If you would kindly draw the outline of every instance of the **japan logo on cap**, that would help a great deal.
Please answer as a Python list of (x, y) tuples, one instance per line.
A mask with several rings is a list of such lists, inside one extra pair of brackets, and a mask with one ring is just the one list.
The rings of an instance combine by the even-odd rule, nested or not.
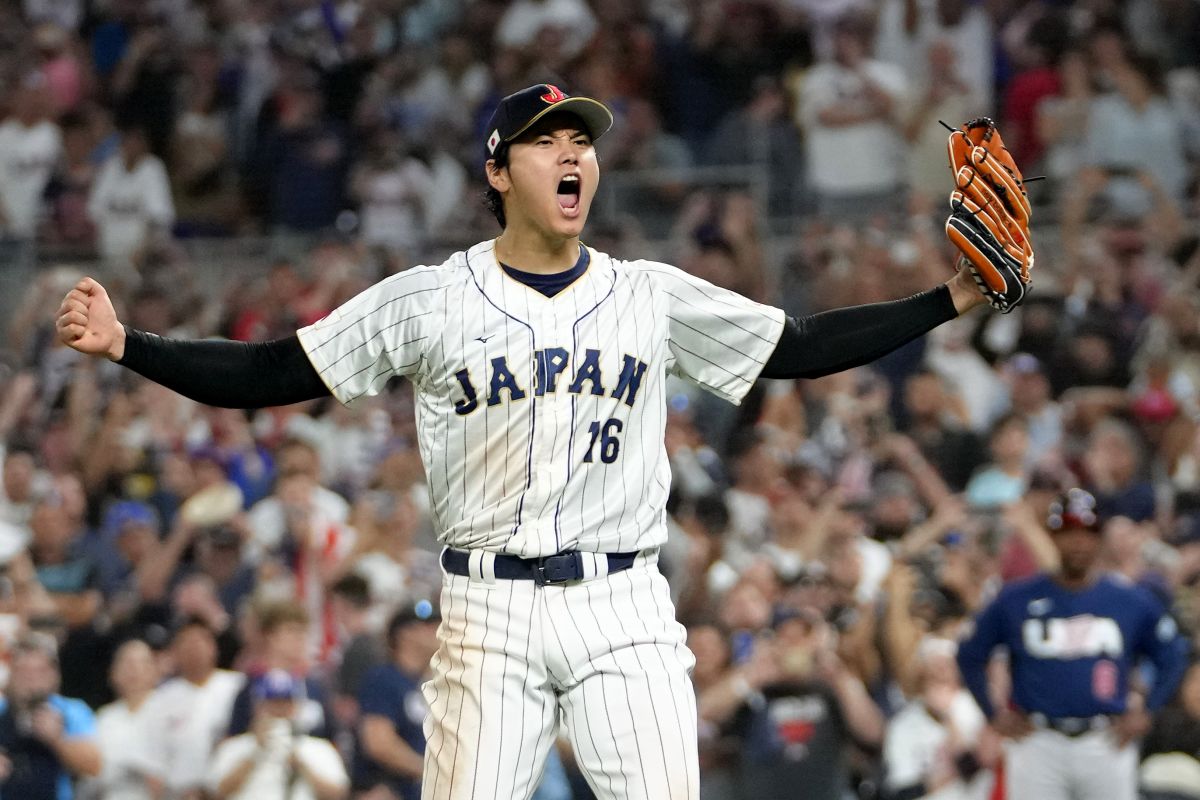
[(489, 153), (494, 153), (501, 139), (498, 129), (495, 129), (488, 138), (487, 145)]
[(548, 84), (544, 84), (549, 91), (539, 97), (548, 104), (553, 104), (566, 99), (566, 95), (556, 86)]

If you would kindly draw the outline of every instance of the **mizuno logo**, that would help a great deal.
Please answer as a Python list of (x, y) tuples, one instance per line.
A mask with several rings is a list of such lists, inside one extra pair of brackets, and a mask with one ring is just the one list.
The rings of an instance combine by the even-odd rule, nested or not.
[(495, 333), (487, 336), (476, 337), (476, 341), (478, 341), (481, 343), (486, 343), (487, 341), (495, 336)]

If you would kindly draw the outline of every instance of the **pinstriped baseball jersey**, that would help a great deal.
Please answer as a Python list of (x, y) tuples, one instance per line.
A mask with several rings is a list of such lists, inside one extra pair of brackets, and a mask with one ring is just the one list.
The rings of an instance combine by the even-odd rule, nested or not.
[(492, 241), (456, 254), (440, 266), (415, 268), (380, 282), (297, 335), (316, 369), (337, 399), (345, 403), (380, 391), (391, 375), (406, 375), (415, 385), (420, 450), (426, 471), (434, 523), (442, 544), (536, 557), (572, 549), (594, 552), (625, 552), (658, 545), (665, 541), (664, 509), (671, 480), (664, 442), (666, 415), (664, 383), (667, 372), (681, 376), (737, 404), (745, 396), (777, 342), (785, 319), (781, 310), (759, 304), (658, 262), (616, 260), (594, 250), (585, 274), (552, 298), (509, 277), (497, 262)]

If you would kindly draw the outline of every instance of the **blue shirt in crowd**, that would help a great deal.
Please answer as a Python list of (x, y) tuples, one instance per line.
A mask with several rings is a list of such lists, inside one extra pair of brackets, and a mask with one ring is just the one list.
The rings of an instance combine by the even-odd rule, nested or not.
[[(5, 800), (74, 800), (72, 776), (67, 772), (52, 749), (19, 725), (5, 698), (0, 698), (0, 749), (11, 762), (12, 768), (8, 779), (0, 783), (0, 799)], [(75, 738), (96, 736), (96, 721), (93, 712), (83, 701), (54, 694), (46, 702), (62, 716), (65, 738)]]
[[(425, 749), (423, 723), (428, 709), (420, 690), (419, 678), (408, 675), (391, 663), (373, 668), (363, 679), (358, 699), (362, 716), (375, 715), (387, 718), (392, 724), (396, 734), (418, 754), (423, 754)], [(362, 790), (384, 783), (402, 800), (420, 800), (420, 781), (396, 775), (366, 756), (361, 745), (356, 748), (354, 771), (354, 785)]]

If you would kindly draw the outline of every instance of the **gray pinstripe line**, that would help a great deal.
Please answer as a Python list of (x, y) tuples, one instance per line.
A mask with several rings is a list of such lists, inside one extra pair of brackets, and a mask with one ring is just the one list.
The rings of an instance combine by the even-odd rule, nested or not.
[[(440, 732), (435, 727), (426, 745), (426, 750), (423, 755), (422, 781), (432, 777), (436, 784), (437, 760), (430, 746), (435, 736), (440, 736)], [(432, 719), (433, 710), (436, 706), (440, 693), (435, 679), (431, 683), (433, 696), (429, 703), (429, 715)], [(431, 667), (435, 676), (440, 675), (442, 660), (439, 650), (431, 660)]]
[(420, 360), (399, 366), (393, 371), (386, 370), (381, 372), (369, 379), (366, 389), (359, 393), (347, 399), (347, 403), (352, 402), (370, 393), (371, 387), (379, 377), (386, 377), (390, 378), (399, 375), (403, 375), (402, 370), (420, 363)]
[[(579, 716), (587, 716), (577, 712), (578, 701), (574, 699), (567, 701), (570, 709), (565, 715), (568, 737), (575, 752), (583, 754), (583, 741), (577, 721)], [(598, 790), (598, 782), (594, 780), (582, 762), (583, 755), (577, 760), (594, 793)], [(593, 740), (590, 742), (596, 763), (600, 763), (601, 758)], [(580, 683), (576, 688), (582, 693), (584, 689)], [(591, 735), (589, 730), (589, 740)]]
[[(452, 644), (447, 640), (446, 645), (446, 660), (450, 662), (446, 666), (445, 673), (445, 680), (447, 688), (447, 695), (445, 707), (437, 723), (437, 733), (440, 739), (438, 751), (434, 755), (434, 763), (439, 766), (435, 771), (435, 778), (431, 793), (435, 794), (442, 775), (441, 762), (441, 755), (444, 750), (447, 737), (446, 733), (445, 718), (449, 712), (449, 708), (453, 693), (453, 684), (451, 680), (451, 674), (454, 667), (452, 655)], [(465, 643), (466, 635), (466, 599), (464, 586), (463, 599), (464, 610), (463, 615), (464, 629), (459, 645), (460, 649)], [(448, 593), (450, 600), (454, 599), (454, 585), (458, 580), (452, 577)], [(457, 725), (455, 731), (457, 736)]]
[[(459, 328), (461, 343), (460, 353), (465, 352), (466, 345), (467, 294), (464, 290), (460, 297), (460, 310), (461, 318)], [(469, 430), (476, 421), (468, 417), (463, 419), (461, 427), (462, 439), (462, 452), (465, 456), (470, 438)], [(460, 515), (465, 515), (467, 496), (467, 469), (462, 469), (462, 488), (460, 496)], [(443, 454), (443, 463), (445, 464), (447, 495), (449, 495), (449, 472), (450, 458)], [(449, 439), (450, 425), (447, 421), (447, 429), (446, 446), (449, 447)], [(486, 407), (483, 411), (485, 431), (485, 445), (486, 443)], [(481, 314), (486, 320), (486, 308), (481, 309)]]
[[(530, 669), (530, 653), (534, 629), (533, 618), (536, 611), (536, 597), (530, 601), (530, 613), (527, 628), (525, 656), (525, 665), (520, 704), (521, 712), (520, 735), (518, 741), (518, 752), (513, 764), (513, 785), (515, 789), (520, 762), (525, 747), (526, 735), (525, 719), (528, 700), (526, 693), (529, 681)], [(515, 590), (515, 582), (510, 582), (510, 603)], [(544, 708), (544, 695), (539, 716)]]
[[(676, 726), (671, 730), (683, 730), (683, 716), (679, 710), (679, 698), (677, 693), (681, 688), (690, 696), (694, 696), (695, 692), (692, 688), (690, 680), (684, 680), (681, 687), (677, 681), (672, 680), (674, 685), (671, 694), (671, 707), (676, 715)], [(680, 738), (679, 745), (680, 754), (683, 758), (684, 768), (684, 775), (688, 776), (688, 797), (694, 796), (691, 792), (691, 771), (689, 767), (688, 747), (689, 743)], [(654, 600), (654, 608), (659, 615), (659, 619), (663, 620), (670, 619), (674, 622), (674, 613), (669, 618), (663, 614), (658, 593), (652, 590), (652, 596)], [(672, 674), (667, 665), (666, 657), (659, 648), (655, 648), (662, 666), (668, 675)], [(674, 656), (679, 659), (679, 650), (689, 648), (686, 644), (678, 641), (674, 647)], [(692, 717), (692, 727), (697, 728), (695, 713)], [(681, 659), (677, 665), (683, 663)]]
[[(618, 670), (624, 689), (623, 693), (630, 716), (632, 727), (632, 733), (638, 757), (638, 765), (641, 769), (641, 775), (646, 797), (651, 797), (646, 772), (645, 757), (642, 751), (640, 738), (637, 731), (638, 725), (633, 711), (629, 688), (628, 679), (623, 670)], [(630, 641), (629, 649), (633, 650), (634, 656), (643, 672), (645, 672), (636, 648), (638, 643), (634, 637), (630, 637), (626, 629), (624, 619), (616, 612), (613, 594), (615, 587), (610, 576), (609, 581), (608, 602), (614, 618), (617, 622), (623, 636)], [(653, 708), (653, 697), (650, 701)]]
[[(501, 650), (504, 659), (501, 675), (500, 712), (499, 728), (501, 732), (499, 748), (497, 752), (495, 785), (500, 788), (500, 770), (503, 759), (505, 737), (503, 735), (506, 706), (507, 686), (507, 675), (509, 663), (508, 647), (511, 636), (512, 620), (513, 581), (508, 582), (509, 593), (507, 606), (505, 612), (505, 635)], [(518, 742), (524, 737), (524, 728), (522, 715), (522, 727), (519, 734)], [(528, 664), (525, 671), (528, 675)], [(522, 696), (521, 700), (522, 706), (524, 701)]]
[[(596, 669), (586, 640), (574, 619), (574, 615), (570, 613), (568, 608), (568, 617), (583, 647), (591, 672), (576, 684), (583, 694), (583, 703), (587, 705), (587, 693), (586, 688), (591, 677), (599, 674)], [(590, 715), (585, 714), (584, 717), (588, 730), (589, 737), (592, 742), (593, 749), (597, 756), (597, 764), (602, 765), (604, 760), (600, 754), (591, 725)], [(610, 733), (612, 732), (612, 724), (607, 705), (607, 700), (602, 690), (602, 699)], [(584, 583), (577, 587), (584, 589), (590, 607), (592, 583)], [(571, 662), (559, 638), (559, 646), (563, 653), (565, 662), (570, 669)], [(610, 795), (616, 796), (611, 775), (606, 775), (609, 786)], [(619, 749), (615, 748), (621, 769), (622, 779), (625, 780), (623, 764)], [(600, 634), (604, 636), (603, 631), (599, 629), (598, 620), (597, 627)], [(556, 639), (558, 639), (557, 629), (552, 627), (555, 633)], [(608, 647), (611, 652), (612, 647), (609, 641)], [(598, 785), (598, 780), (593, 781)]]
[[(538, 777), (536, 768), (539, 755), (543, 750), (548, 734), (545, 716), (546, 712), (546, 689), (544, 685), (539, 692), (541, 703), (538, 716), (539, 732), (530, 765), (530, 776), (526, 784), (525, 798), (529, 798), (535, 790), (534, 782)], [(530, 633), (528, 640), (532, 641), (533, 625), (533, 614), (539, 610), (539, 604), (544, 604), (545, 600), (544, 593), (540, 593), (535, 589), (531, 601)], [(546, 671), (549, 681), (549, 668), (545, 661), (544, 646), (541, 655), (543, 667)], [(514, 768), (514, 787), (516, 780), (516, 771), (519, 767), (519, 758)], [(553, 625), (549, 626), (553, 629)]]
[[(559, 436), (562, 426), (556, 424), (553, 428), (553, 435), (550, 447), (550, 456), (552, 464), (555, 459), (558, 450)], [(544, 516), (549, 512), (555, 501), (552, 495), (548, 494), (546, 499), (543, 503), (539, 516)], [(554, 330), (558, 331), (558, 310), (556, 306), (550, 309), (554, 316), (552, 326)], [(549, 368), (547, 364), (547, 375), (549, 372)], [(569, 452), (566, 458), (570, 458)]]
[[(627, 789), (630, 783), (628, 775), (625, 770), (624, 760), (619, 743), (617, 741), (613, 724), (605, 685), (602, 679), (598, 681), (610, 736), (619, 764), (622, 779)], [(597, 630), (606, 643), (606, 653), (615, 660), (615, 650), (611, 640), (604, 631), (592, 604), (592, 583), (583, 584), (587, 590), (587, 607), (596, 625)], [(611, 597), (611, 584), (606, 576), (606, 587)], [(593, 672), (594, 677), (604, 677)], [(631, 718), (633, 712), (630, 707)], [(645, 786), (644, 776), (642, 782)]]
[[(641, 430), (645, 416), (645, 403), (637, 409), (637, 431), (633, 432), (634, 424), (634, 409), (630, 408), (627, 415), (626, 442), (628, 442), (631, 434), (633, 439), (637, 441), (640, 457), (639, 463), (644, 471), (645, 459), (645, 452), (644, 437)], [(626, 504), (622, 506), (620, 515), (617, 522), (618, 539), (617, 546), (617, 552), (624, 552), (624, 546), (623, 519), (630, 505)], [(640, 331), (638, 323), (638, 314), (633, 314), (632, 319), (633, 337), (635, 344), (640, 345), (641, 341)], [(627, 488), (625, 478), (625, 469), (619, 470), (621, 478), (623, 494), (627, 497)], [(617, 344), (620, 345), (619, 333), (616, 333)], [(614, 325), (614, 332), (619, 330), (618, 326)], [(635, 544), (636, 538), (641, 532), (635, 532)]]
[(314, 347), (314, 352), (329, 343), (339, 338), (364, 319), (378, 312), (389, 305), (404, 299), (413, 295), (436, 290), (443, 287), (438, 286), (434, 286), (416, 290), (388, 300), (370, 311), (362, 314), (348, 325), (335, 333)]
[[(362, 368), (347, 376), (332, 387), (334, 391), (353, 378), (365, 371), (378, 364), (381, 358), (387, 354), (382, 350), (379, 356)], [(397, 346), (396, 350), (406, 345), (421, 341), (427, 338), (423, 336), (406, 341)]]
[[(479, 643), (481, 654), (481, 659), (479, 667), (479, 694), (477, 702), (479, 713), (477, 736), (476, 754), (472, 780), (471, 796), (475, 797), (475, 789), (477, 785), (479, 769), (482, 753), (481, 743), (486, 711), (484, 704), (486, 696), (484, 690), (484, 678), (487, 673), (486, 665), (487, 655), (486, 641), (490, 631), (488, 623), (490, 616), (490, 602), (492, 591), (483, 592), (484, 597), (485, 615), (483, 623), (483, 634)], [(501, 716), (503, 712), (503, 695), (501, 701)], [(457, 751), (454, 762), (457, 763)], [(503, 726), (498, 730), (503, 731)]]
[[(532, 457), (536, 427), (536, 407), (537, 399), (535, 394), (530, 400), (530, 424), (529, 445), (527, 449), (526, 470), (526, 480), (518, 505), (515, 523), (509, 536), (510, 540), (516, 533), (521, 524), (524, 501), (532, 482), (533, 473), (532, 462)], [(473, 282), (481, 297), (503, 316), (526, 327), (529, 332), (531, 350), (536, 350), (537, 346), (536, 334), (533, 327), (529, 322), (519, 319), (497, 304), (487, 293), (478, 279), (470, 262), (470, 256), (468, 252), (467, 257), (467, 266)], [(505, 324), (505, 331), (506, 342), (508, 341), (510, 325)]]
[[(604, 295), (586, 312), (582, 315), (577, 317), (572, 326), (572, 353), (576, 352), (578, 348), (578, 329), (579, 323), (589, 316), (613, 296), (616, 284), (616, 275), (614, 272), (612, 282), (607, 286)], [(574, 473), (574, 458), (573, 447), (576, 423), (573, 415), (571, 428), (568, 440), (567, 481)], [(562, 492), (555, 508), (554, 530), (556, 539), (556, 546), (561, 542), (561, 520), (562, 502), (566, 492)], [(576, 402), (578, 397), (572, 393), (572, 408), (577, 408)], [(599, 288), (594, 288), (593, 299), (600, 292)], [(576, 300), (576, 314), (578, 314), (578, 304)], [(585, 477), (585, 486), (587, 482)]]
[[(340, 321), (331, 319), (334, 312), (345, 313), (360, 313), (354, 310), (364, 305), (371, 297), (372, 289), (377, 289), (381, 292), (383, 288), (399, 282), (404, 278), (416, 279), (414, 275), (418, 272), (424, 273), (433, 269), (432, 267), (422, 267), (395, 274), (381, 280), (359, 294), (347, 300), (342, 306), (329, 312), (312, 324), (316, 326), (325, 326), (326, 322), (330, 327)], [(373, 312), (358, 316), (355, 320), (355, 324), (366, 316)]]
[(378, 329), (368, 338), (360, 342), (339, 356), (327, 365), (327, 368), (331, 368), (336, 364), (368, 344), (384, 333), (403, 324), (404, 323), (417, 318), (430, 315), (432, 311), (427, 311), (411, 315), (389, 325)]
[[(664, 287), (659, 286), (659, 291), (689, 306), (704, 312), (706, 316), (712, 316), (765, 342), (771, 344), (771, 340), (754, 331), (710, 310), (702, 308)], [(692, 283), (682, 281), (676, 276), (661, 270), (649, 269), (645, 272), (667, 275), (675, 284), (685, 286), (696, 291), (710, 301), (726, 306), (732, 305), (726, 301), (708, 294)], [(756, 313), (764, 320), (773, 321), (770, 315), (752, 308), (744, 309)], [(748, 299), (734, 293), (736, 297), (752, 302)]]
[[(663, 759), (664, 777), (669, 784), (671, 775), (666, 752), (666, 745), (662, 738), (665, 729), (662, 725), (658, 715), (658, 711), (655, 699), (652, 695), (650, 698), (651, 706), (659, 736), (659, 743)], [(666, 677), (673, 683), (672, 672), (668, 669), (659, 645), (655, 644), (651, 647), (657, 655)], [(656, 621), (661, 622), (665, 619), (660, 608), (651, 575), (650, 584), (650, 593), (654, 602), (656, 614)], [(634, 604), (634, 583), (632, 570), (626, 570), (624, 574), (629, 585), (630, 603)], [(675, 712), (676, 730), (680, 728), (681, 720), (672, 690), (672, 707)], [(635, 647), (635, 657), (645, 673), (645, 667)], [(690, 776), (688, 782), (688, 789), (690, 797)], [(686, 763), (686, 753), (682, 753), (684, 759)], [(649, 694), (649, 684), (647, 690)]]
[[(707, 333), (668, 314), (667, 319), (674, 323), (690, 330), (710, 341), (734, 353), (758, 364), (764, 365), (765, 361), (756, 358), (750, 354), (733, 346), (718, 338), (712, 336)], [(672, 343), (679, 340), (672, 338)]]
[[(425, 756), (433, 759), (433, 785), (429, 793), (437, 792), (438, 784), (442, 775), (442, 766), (440, 766), (440, 757), (445, 749), (446, 737), (444, 724), (446, 713), (450, 708), (451, 689), (450, 684), (450, 670), (454, 667), (450, 655), (450, 640), (443, 640), (445, 657), (441, 657), (443, 649), (438, 648), (438, 669), (436, 675), (443, 675), (446, 687), (446, 702), (438, 721), (433, 724), (433, 731), (430, 736), (430, 742), (426, 745)], [(448, 616), (454, 607), (454, 578), (450, 578), (443, 592), (445, 599), (450, 601), (449, 606), (444, 609)], [(438, 750), (434, 753), (430, 745), (435, 737), (438, 741)], [(437, 684), (434, 684), (434, 699), (438, 697)], [(430, 716), (433, 717), (433, 704), (430, 703)], [(424, 793), (424, 781), (422, 781), (422, 793)]]
[(721, 365), (699, 354), (692, 351), (685, 347), (676, 340), (672, 340), (672, 345), (678, 349), (683, 351), (741, 381), (748, 384), (753, 384), (754, 381), (742, 375), (733, 372)]
[[(454, 774), (455, 766), (458, 762), (458, 742), (462, 726), (462, 710), (467, 701), (467, 693), (463, 686), (463, 681), (467, 675), (467, 658), (460, 657), (461, 666), (458, 675), (458, 694), (462, 695), (458, 703), (457, 721), (454, 730), (454, 759), (450, 764), (450, 794), (454, 793)], [(462, 578), (462, 638), (458, 644), (458, 650), (463, 653), (467, 648), (467, 636), (469, 624), (467, 617), (467, 611), (470, 606), (467, 594), (470, 589), (470, 582), (468, 578)], [(445, 717), (450, 711), (450, 696), (446, 700), (446, 710), (438, 722), (439, 726), (445, 725)], [(450, 670), (455, 667), (451, 665), (446, 671), (446, 688), (452, 692), (454, 685), (450, 681)], [(438, 751), (439, 761), (445, 746), (445, 736), (443, 736), (442, 745)], [(437, 782), (433, 783), (434, 794), (437, 792)], [(442, 777), (442, 771), (438, 770), (438, 778)]]

